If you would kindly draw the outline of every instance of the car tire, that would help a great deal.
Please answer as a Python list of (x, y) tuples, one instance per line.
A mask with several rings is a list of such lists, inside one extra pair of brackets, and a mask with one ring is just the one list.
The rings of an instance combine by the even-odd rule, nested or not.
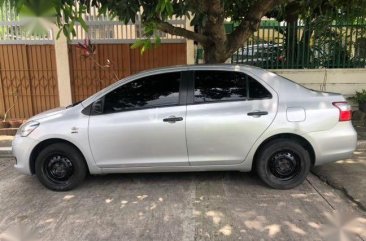
[(276, 189), (290, 189), (302, 184), (310, 171), (311, 165), (311, 160), (308, 151), (301, 145), (294, 140), (282, 139), (275, 139), (266, 144), (260, 151), (255, 161), (255, 165), (256, 171), (260, 178), (269, 186)]
[(36, 159), (35, 166), (35, 173), (41, 183), (46, 187), (52, 190), (57, 191), (67, 191), (72, 189), (79, 185), (85, 178), (87, 174), (87, 167), (83, 155), (73, 146), (69, 144), (63, 143), (56, 143), (48, 146), (41, 151)]

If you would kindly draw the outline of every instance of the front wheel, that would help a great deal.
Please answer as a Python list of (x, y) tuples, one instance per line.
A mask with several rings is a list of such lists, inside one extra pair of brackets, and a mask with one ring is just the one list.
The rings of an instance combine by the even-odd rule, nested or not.
[(78, 185), (85, 179), (87, 172), (87, 168), (85, 164), (84, 158), (80, 152), (76, 148), (71, 145), (64, 143), (56, 143), (48, 146), (42, 150), (36, 159), (35, 167), (36, 175), (41, 183), (46, 187), (52, 190), (57, 191), (65, 191), (70, 190), (74, 188)]
[(294, 141), (285, 139), (276, 139), (278, 140), (273, 140), (266, 144), (261, 150), (256, 160), (256, 170), (260, 178), (269, 186), (276, 189), (290, 189), (302, 184), (310, 171), (311, 161), (308, 151), (301, 145)]

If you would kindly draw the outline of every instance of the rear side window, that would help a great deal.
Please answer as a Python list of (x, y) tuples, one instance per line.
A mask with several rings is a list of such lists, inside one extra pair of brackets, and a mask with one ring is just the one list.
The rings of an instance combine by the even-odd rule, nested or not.
[(270, 92), (262, 85), (259, 82), (252, 78), (251, 78), (247, 81), (249, 81), (249, 99), (267, 99), (272, 98), (272, 96)]
[(194, 103), (205, 103), (223, 101), (237, 101), (251, 99), (265, 99), (273, 97), (270, 92), (256, 80), (250, 76), (243, 73), (226, 71), (195, 71)]
[(129, 110), (165, 106), (170, 106), (179, 104), (179, 89), (181, 77), (181, 72), (175, 72), (173, 73), (160, 74), (142, 78), (123, 85), (109, 93), (105, 96), (104, 105), (104, 113), (110, 113)]
[(246, 82), (247, 76), (239, 73), (227, 71), (196, 71), (195, 74), (194, 101), (196, 103), (214, 102), (221, 101), (228, 101), (243, 100), (247, 99), (247, 86)]

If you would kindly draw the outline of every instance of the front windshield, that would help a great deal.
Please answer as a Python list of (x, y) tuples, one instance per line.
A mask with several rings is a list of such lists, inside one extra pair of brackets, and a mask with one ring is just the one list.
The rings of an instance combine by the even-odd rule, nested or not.
[(112, 89), (116, 87), (122, 83), (127, 81), (133, 77), (135, 76), (131, 76), (124, 78), (118, 81), (113, 84), (106, 87), (96, 93), (92, 95), (86, 99), (80, 102), (88, 102), (93, 100), (98, 96), (103, 95), (101, 94), (106, 93), (111, 89)]

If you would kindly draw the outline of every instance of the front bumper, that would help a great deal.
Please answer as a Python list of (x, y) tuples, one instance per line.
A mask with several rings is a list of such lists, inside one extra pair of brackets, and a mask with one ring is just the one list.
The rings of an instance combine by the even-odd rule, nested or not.
[(314, 132), (307, 133), (309, 138), (315, 150), (316, 159), (315, 166), (324, 164), (330, 162), (346, 159), (351, 157), (357, 146), (357, 134), (350, 121), (348, 122), (340, 122), (333, 128), (326, 131)]
[(38, 143), (37, 141), (29, 137), (24, 137), (16, 136), (12, 144), (12, 150), (13, 154), (16, 159), (16, 161), (15, 168), (20, 172), (24, 174), (32, 175), (30, 167), (30, 156), (33, 149)]

